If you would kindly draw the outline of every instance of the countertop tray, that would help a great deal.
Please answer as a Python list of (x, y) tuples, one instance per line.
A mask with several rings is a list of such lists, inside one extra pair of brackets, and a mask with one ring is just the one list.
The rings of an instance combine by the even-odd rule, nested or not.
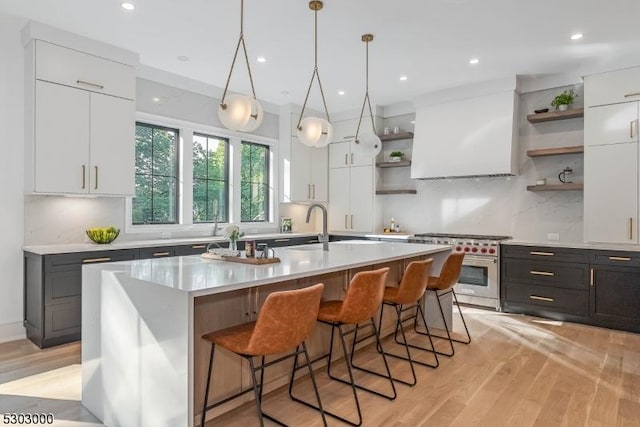
[(232, 262), (248, 264), (255, 265), (259, 265), (272, 264), (281, 262), (280, 258), (250, 258), (242, 257), (226, 256), (222, 256), (208, 253), (204, 253), (200, 256), (205, 259), (218, 260)]

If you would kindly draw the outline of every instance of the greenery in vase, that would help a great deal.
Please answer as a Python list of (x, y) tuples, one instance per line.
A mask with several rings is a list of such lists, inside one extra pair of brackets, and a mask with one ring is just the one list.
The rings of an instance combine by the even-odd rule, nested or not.
[(400, 151), (393, 151), (392, 153), (391, 151), (390, 157), (398, 157), (402, 158), (404, 155), (404, 153)]
[(240, 231), (239, 227), (235, 225), (230, 225), (226, 227), (225, 232), (225, 236), (231, 241), (236, 241), (240, 238), (243, 237), (245, 233)]
[(576, 97), (578, 97), (573, 88), (572, 88), (562, 92), (562, 93), (558, 95), (552, 100), (551, 105), (557, 109), (560, 105), (571, 105)]

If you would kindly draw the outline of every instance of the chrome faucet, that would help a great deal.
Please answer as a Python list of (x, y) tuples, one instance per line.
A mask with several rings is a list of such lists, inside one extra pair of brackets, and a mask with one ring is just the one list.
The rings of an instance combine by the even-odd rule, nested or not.
[(323, 251), (329, 251), (328, 245), (329, 239), (327, 222), (328, 220), (327, 210), (325, 206), (321, 204), (315, 203), (309, 206), (307, 213), (306, 219), (306, 223), (309, 223), (312, 210), (317, 207), (320, 208), (323, 214), (323, 226), (322, 235), (318, 235), (319, 242), (323, 242)]

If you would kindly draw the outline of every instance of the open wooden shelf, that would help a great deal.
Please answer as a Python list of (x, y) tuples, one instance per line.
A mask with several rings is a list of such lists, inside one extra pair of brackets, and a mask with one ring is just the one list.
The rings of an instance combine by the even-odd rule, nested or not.
[(408, 139), (412, 139), (414, 135), (413, 132), (398, 132), (400, 133), (385, 135), (381, 135), (379, 136), (381, 141), (384, 142), (400, 140)]
[(569, 183), (567, 184), (540, 185), (527, 186), (527, 191), (564, 191), (579, 190), (583, 190), (585, 184), (581, 183)]
[(584, 153), (584, 146), (580, 145), (580, 146), (561, 147), (557, 148), (552, 148), (529, 150), (527, 152), (527, 156), (532, 157), (538, 157), (559, 155), (574, 154)]
[(406, 167), (411, 166), (411, 161), (409, 160), (403, 160), (405, 161), (390, 162), (386, 162), (376, 163), (376, 166), (382, 168)]
[(405, 194), (417, 194), (417, 190), (413, 189), (397, 189), (393, 190), (376, 190), (376, 195), (386, 195)]
[(528, 121), (532, 123), (537, 123), (549, 121), (563, 120), (567, 119), (583, 117), (584, 115), (584, 108), (577, 108), (564, 111), (553, 111), (545, 113), (533, 114), (527, 115)]

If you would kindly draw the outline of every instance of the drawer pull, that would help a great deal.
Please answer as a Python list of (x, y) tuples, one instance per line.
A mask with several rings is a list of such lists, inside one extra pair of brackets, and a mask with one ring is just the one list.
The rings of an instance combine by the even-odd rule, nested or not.
[(624, 96), (625, 98), (637, 96), (640, 96), (640, 92), (634, 92), (636, 93), (625, 94)]
[(154, 255), (152, 256), (156, 257), (169, 256), (170, 254), (170, 252), (156, 252), (152, 254)]
[(543, 301), (548, 302), (554, 302), (554, 300), (553, 298), (538, 296), (534, 295), (530, 295), (529, 298), (535, 300)]
[(103, 262), (107, 262), (111, 260), (111, 258), (109, 257), (104, 257), (102, 258), (95, 258), (83, 259), (82, 263), (83, 262), (85, 264)]
[(596, 269), (592, 268), (590, 270), (590, 286), (593, 287), (594, 285), (594, 278), (595, 270)]
[(545, 256), (553, 256), (556, 255), (552, 252), (546, 252), (536, 251), (532, 251), (531, 250), (530, 255)]
[(614, 261), (631, 261), (631, 258), (627, 257), (610, 256), (609, 259), (609, 260)]
[(104, 86), (99, 84), (85, 81), (81, 80), (77, 80), (76, 84), (88, 86), (101, 90), (105, 89), (104, 88)]
[(274, 239), (274, 242), (288, 242), (292, 239), (284, 238), (286, 239)]
[(86, 187), (86, 165), (82, 165), (82, 187), (80, 188), (85, 189)]
[(546, 276), (555, 276), (555, 273), (551, 272), (537, 271), (533, 270), (529, 273), (533, 275)]
[(206, 245), (194, 245), (193, 244), (192, 249), (205, 249), (206, 247)]

